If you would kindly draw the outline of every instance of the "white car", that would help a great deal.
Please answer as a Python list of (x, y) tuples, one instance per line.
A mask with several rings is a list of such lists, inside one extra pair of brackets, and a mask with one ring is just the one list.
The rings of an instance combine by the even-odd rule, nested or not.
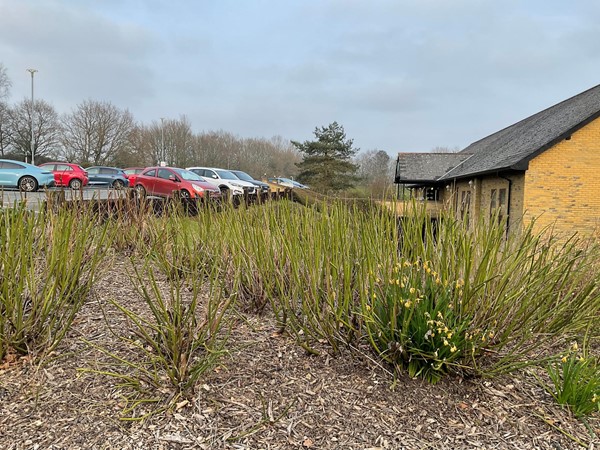
[(223, 196), (250, 195), (248, 196), (256, 195), (256, 186), (249, 182), (240, 179), (235, 175), (227, 170), (218, 168), (200, 167), (189, 167), (186, 169), (201, 176), (208, 182), (218, 187), (221, 191)]

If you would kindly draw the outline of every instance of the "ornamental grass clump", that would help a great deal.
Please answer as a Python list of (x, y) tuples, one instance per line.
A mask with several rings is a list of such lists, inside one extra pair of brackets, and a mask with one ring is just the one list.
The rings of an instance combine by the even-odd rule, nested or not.
[(282, 201), (275, 205), (265, 205), (260, 209), (245, 211), (245, 215), (233, 223), (231, 236), (235, 236), (235, 244), (231, 249), (241, 286), (246, 286), (249, 293), (260, 293), (273, 308), (282, 330), (291, 333), (303, 348), (312, 353), (318, 352), (316, 347), (326, 343), (334, 354), (343, 346), (355, 344), (361, 339), (360, 296), (367, 282), (368, 268), (375, 265), (375, 261), (394, 254), (397, 246), (395, 222), (393, 216), (385, 211), (379, 211), (379, 215), (354, 208), (338, 202), (329, 205), (324, 203), (308, 208), (290, 202)]
[(54, 350), (64, 337), (88, 295), (105, 257), (113, 235), (108, 225), (97, 225), (93, 219), (72, 211), (62, 210), (54, 214), (44, 211), (35, 213), (23, 207), (0, 210), (0, 362), (9, 354), (20, 355), (46, 353)]
[[(235, 298), (235, 292), (224, 292), (223, 261), (214, 257), (211, 251), (202, 251), (206, 235), (193, 233), (203, 228), (195, 221), (179, 215), (172, 216), (152, 223), (163, 231), (145, 255), (136, 255), (131, 258), (131, 281), (145, 308), (132, 308), (117, 300), (111, 300), (111, 304), (126, 318), (128, 328), (111, 331), (123, 345), (119, 349), (97, 348), (111, 359), (111, 368), (87, 368), (82, 371), (109, 376), (117, 380), (124, 401), (123, 420), (138, 420), (170, 408), (193, 393), (198, 380), (215, 365), (225, 351), (230, 323), (227, 313)], [(212, 233), (210, 227), (203, 232)], [(220, 242), (215, 238), (211, 242)]]
[(462, 312), (462, 280), (450, 283), (440, 277), (439, 273), (432, 269), (429, 262), (399, 260), (390, 271), (371, 276), (370, 288), (362, 303), (362, 313), (364, 317), (364, 324), (371, 344), (376, 353), (400, 372), (406, 370), (411, 377), (421, 377), (431, 382), (436, 382), (444, 375), (461, 367), (465, 355), (471, 355), (479, 351), (475, 333), (468, 334), (471, 318)]

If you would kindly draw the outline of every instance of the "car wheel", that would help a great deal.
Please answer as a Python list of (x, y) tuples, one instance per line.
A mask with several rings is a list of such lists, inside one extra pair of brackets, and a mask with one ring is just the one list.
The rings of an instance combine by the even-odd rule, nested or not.
[(24, 176), (20, 180), (19, 179), (18, 186), (21, 191), (30, 192), (36, 191), (38, 188), (38, 184), (37, 180), (33, 177), (29, 176)]
[(112, 185), (113, 188), (116, 189), (122, 189), (124, 186), (124, 182), (121, 180), (115, 180)]
[(190, 199), (191, 197), (190, 192), (184, 189), (180, 191), (180, 194), (181, 198), (186, 199)]
[(144, 187), (140, 184), (139, 184), (135, 186), (135, 191), (139, 199), (143, 199), (146, 195), (146, 191)]
[(74, 190), (79, 190), (82, 188), (82, 184), (81, 180), (77, 179), (72, 179), (69, 183), (69, 187)]
[(227, 201), (228, 201), (232, 200), (232, 196), (229, 188), (225, 186), (221, 186), (220, 188), (222, 199), (224, 199)]

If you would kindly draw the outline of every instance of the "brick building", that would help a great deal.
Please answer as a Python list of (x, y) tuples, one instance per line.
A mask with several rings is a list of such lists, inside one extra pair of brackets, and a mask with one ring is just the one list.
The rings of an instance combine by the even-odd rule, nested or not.
[(509, 227), (513, 228), (522, 222), (536, 218), (536, 227), (554, 226), (556, 231), (567, 233), (578, 232), (586, 234), (597, 233), (600, 228), (600, 85), (590, 89), (473, 143), (458, 153), (451, 154), (429, 153), (400, 153), (397, 160), (395, 182), (408, 189), (414, 197), (428, 200), (439, 208), (448, 208), (470, 222), (482, 214), (488, 216), (496, 212), (507, 221)]

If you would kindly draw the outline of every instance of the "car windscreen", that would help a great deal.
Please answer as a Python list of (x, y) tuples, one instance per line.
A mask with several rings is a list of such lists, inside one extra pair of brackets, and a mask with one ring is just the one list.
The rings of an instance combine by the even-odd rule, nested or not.
[(251, 176), (244, 172), (240, 171), (235, 171), (231, 172), (234, 173), (238, 178), (242, 180), (251, 182), (255, 180), (251, 177)]
[(206, 181), (202, 177), (193, 172), (187, 170), (181, 169), (175, 169), (174, 171), (183, 179), (189, 181), (201, 181), (199, 182)]
[(239, 178), (237, 177), (232, 173), (226, 170), (216, 170), (216, 171), (222, 179), (235, 180), (239, 180)]

